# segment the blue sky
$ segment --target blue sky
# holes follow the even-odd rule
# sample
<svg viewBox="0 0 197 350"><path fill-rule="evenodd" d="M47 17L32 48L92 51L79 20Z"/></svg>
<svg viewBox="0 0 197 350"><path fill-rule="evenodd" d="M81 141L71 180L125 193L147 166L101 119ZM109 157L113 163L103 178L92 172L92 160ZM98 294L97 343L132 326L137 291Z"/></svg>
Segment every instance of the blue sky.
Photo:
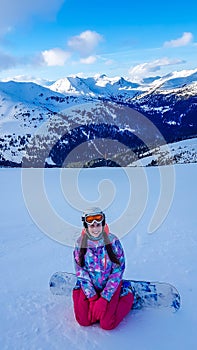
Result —
<svg viewBox="0 0 197 350"><path fill-rule="evenodd" d="M163 75L175 70L192 69L197 68L196 58L197 54L197 22L196 18L197 4L192 0L187 1L183 4L178 0L161 2L155 1L138 1L124 0L120 1L104 0L85 1L77 0L36 0L32 1L22 0L1 0L0 25L0 79L7 79L16 77L26 79L38 77L42 79L55 80L71 75L90 76L97 74L105 74L111 77L119 75L138 81L143 77Z"/></svg>

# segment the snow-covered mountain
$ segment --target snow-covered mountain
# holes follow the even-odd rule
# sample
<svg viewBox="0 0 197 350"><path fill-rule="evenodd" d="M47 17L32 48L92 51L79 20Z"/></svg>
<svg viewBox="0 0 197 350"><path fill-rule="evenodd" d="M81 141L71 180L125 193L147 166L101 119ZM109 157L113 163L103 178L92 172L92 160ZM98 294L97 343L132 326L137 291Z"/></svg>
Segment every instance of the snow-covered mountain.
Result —
<svg viewBox="0 0 197 350"><path fill-rule="evenodd" d="M31 82L20 82L16 81L0 82L0 165L23 166L23 157L27 158L27 145L34 145L38 139L36 150L45 149L46 158L51 165L62 166L64 157L83 143L89 143L84 154L80 149L81 158L86 159L90 150L92 155L86 161L99 158L103 159L112 157L112 147L105 143L96 144L96 139L114 140L122 144L141 157L148 149L160 146L164 143L170 143L197 136L197 123L196 119L197 107L197 69L188 71L174 72L163 77L145 79L140 83L134 83L128 79L121 77L110 78L103 74L85 78L74 76L64 78L51 83L45 82L41 85ZM118 164L126 165L137 159L129 159L128 154L117 146L112 160ZM135 112L142 116L156 127L163 137L152 133L147 142L147 126L142 122L137 121ZM57 158L57 153L61 152L63 147L63 153ZM40 164L39 160L33 165ZM55 151L53 146L57 143ZM121 159L124 152L124 160Z"/></svg>
<svg viewBox="0 0 197 350"><path fill-rule="evenodd" d="M104 75L96 75L95 77L81 78L76 76L74 77L69 77L58 80L53 84L49 86L51 90L65 94L71 94L93 96L91 97L117 98L118 95L120 99L121 98L127 98L131 97L136 94L137 91L140 91L140 85L136 83L133 83L121 77L110 78L103 74Z"/></svg>
<svg viewBox="0 0 197 350"><path fill-rule="evenodd" d="M98 95L104 97L112 97L121 99L130 98L137 95L139 98L143 92L149 94L156 90L162 90L165 94L166 90L172 90L197 82L197 69L191 70L177 71L173 72L162 77L152 77L143 79L141 83L137 83L130 81L130 79L117 76L112 78L106 76L105 74L101 75L96 75L93 77L83 78L76 76L67 77L62 79L57 80L57 81L49 86L51 90L65 94L88 95L97 97Z"/></svg>

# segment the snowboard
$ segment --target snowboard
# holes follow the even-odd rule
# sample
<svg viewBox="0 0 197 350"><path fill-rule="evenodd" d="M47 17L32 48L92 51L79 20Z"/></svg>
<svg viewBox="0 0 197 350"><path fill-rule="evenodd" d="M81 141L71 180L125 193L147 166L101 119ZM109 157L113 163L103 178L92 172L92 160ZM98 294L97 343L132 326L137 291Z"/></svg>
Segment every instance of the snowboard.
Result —
<svg viewBox="0 0 197 350"><path fill-rule="evenodd" d="M154 282L146 281L128 280L124 279L121 292L121 295L124 295L124 292L129 288L132 292L134 296L134 302L132 308L137 310L144 308L167 308L173 311L177 311L180 307L180 295L176 288L171 284L164 282ZM53 295L71 296L72 291L76 284L77 280L75 274L66 272L55 272L51 277L49 283L49 288Z"/></svg>

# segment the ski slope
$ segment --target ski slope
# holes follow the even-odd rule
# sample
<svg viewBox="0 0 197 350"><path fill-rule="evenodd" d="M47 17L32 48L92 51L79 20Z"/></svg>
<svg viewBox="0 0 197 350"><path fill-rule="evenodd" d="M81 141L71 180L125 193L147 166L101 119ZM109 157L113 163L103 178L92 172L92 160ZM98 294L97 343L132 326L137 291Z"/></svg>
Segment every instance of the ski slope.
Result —
<svg viewBox="0 0 197 350"><path fill-rule="evenodd" d="M196 164L175 165L175 190L171 206L163 223L152 234L148 233L148 227L159 197L160 183L159 169L155 167L143 168L148 184L147 200L140 218L131 230L121 236L119 224L113 232L121 237L121 241L124 246L127 264L125 274L126 278L166 281L176 285L181 295L182 307L176 314L165 310L147 309L143 311L132 311L114 331L101 330L98 324L87 328L79 326L74 318L71 298L60 297L51 295L47 284L52 273L59 270L73 271L72 245L63 244L51 238L38 227L37 219L29 214L24 198L25 194L22 177L23 169L0 168L0 189L1 193L0 210L1 214L0 227L0 255L1 277L0 300L0 350L58 350L65 349L74 350L111 349L166 350L195 350L197 343L196 337L197 317L195 301L197 293L197 253L196 210L197 186L196 188L197 168ZM92 201L100 203L99 191L102 196L102 189L96 183L106 178L114 184L108 185L109 193L105 188L105 193L110 197L106 213L109 225L120 215L124 215L124 211L130 197L129 186L137 175L137 168L130 168L126 177L124 169L107 168L83 169L78 178L78 187L80 191L79 206L85 199L88 204ZM67 171L72 176L76 176L76 169L45 169L44 174L45 190L48 200L59 218L69 222L70 228L64 235L77 236L81 231L80 214L76 206L77 192L66 196L62 194L64 179L60 185L60 174ZM37 204L42 217L48 219L39 196ZM37 169L29 169L35 178ZM36 191L35 179L30 186ZM112 187L117 188L112 197ZM140 197L140 182L137 189ZM127 223L133 219L127 216Z"/></svg>

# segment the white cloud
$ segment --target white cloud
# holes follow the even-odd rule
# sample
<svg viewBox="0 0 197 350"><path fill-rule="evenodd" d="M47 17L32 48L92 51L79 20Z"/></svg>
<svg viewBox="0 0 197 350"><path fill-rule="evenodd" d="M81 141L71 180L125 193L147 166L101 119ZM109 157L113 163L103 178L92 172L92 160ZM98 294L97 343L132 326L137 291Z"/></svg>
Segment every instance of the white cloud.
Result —
<svg viewBox="0 0 197 350"><path fill-rule="evenodd" d="M59 48L54 48L52 49L43 51L41 54L44 62L47 66L63 66L65 63L69 58L70 57L70 53Z"/></svg>
<svg viewBox="0 0 197 350"><path fill-rule="evenodd" d="M6 34L7 30L14 27L19 23L26 20L35 15L41 16L50 19L54 19L57 13L64 1L65 0L55 0L51 1L45 0L35 0L31 1L23 0L1 0L0 11L0 34Z"/></svg>
<svg viewBox="0 0 197 350"><path fill-rule="evenodd" d="M80 61L80 63L85 64L92 64L96 62L97 58L94 56L89 56L85 58L81 58Z"/></svg>
<svg viewBox="0 0 197 350"><path fill-rule="evenodd" d="M164 47L169 47L169 48L185 46L189 44L193 41L193 34L190 32L184 32L182 36L182 37L179 38L174 40L167 41L164 43Z"/></svg>
<svg viewBox="0 0 197 350"><path fill-rule="evenodd" d="M135 82L140 82L143 78L148 77L155 75L154 73L158 72L160 70L164 67L166 66L178 64L183 63L183 61L179 59L170 59L166 57L159 59L150 62L146 62L135 66L130 68L129 72L129 76L132 81Z"/></svg>
<svg viewBox="0 0 197 350"><path fill-rule="evenodd" d="M94 31L87 30L76 36L71 37L69 41L68 40L68 45L72 50L80 53L81 55L86 56L90 55L98 45L100 43L99 42L103 40L103 37L98 33Z"/></svg>

